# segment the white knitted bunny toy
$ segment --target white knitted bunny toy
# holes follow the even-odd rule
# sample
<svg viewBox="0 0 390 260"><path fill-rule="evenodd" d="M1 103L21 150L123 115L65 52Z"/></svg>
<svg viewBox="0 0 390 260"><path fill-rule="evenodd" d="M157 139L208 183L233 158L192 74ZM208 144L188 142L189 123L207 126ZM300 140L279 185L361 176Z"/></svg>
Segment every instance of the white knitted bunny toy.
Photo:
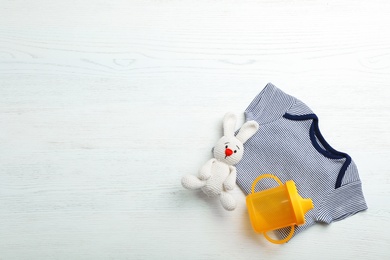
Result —
<svg viewBox="0 0 390 260"><path fill-rule="evenodd" d="M234 198L228 191L234 189L236 182L236 169L233 165L237 164L242 158L244 150L243 144L251 137L255 134L259 126L257 122L253 121L249 121L244 124L235 137L234 133L236 121L235 114L227 113L224 117L223 122L224 136L218 141L213 150L214 158L206 162L201 168L198 176L188 175L184 176L181 181L183 186L188 189L201 189L205 194L211 197L219 196L221 204L225 209L230 211L235 209L236 205L236 202Z"/></svg>

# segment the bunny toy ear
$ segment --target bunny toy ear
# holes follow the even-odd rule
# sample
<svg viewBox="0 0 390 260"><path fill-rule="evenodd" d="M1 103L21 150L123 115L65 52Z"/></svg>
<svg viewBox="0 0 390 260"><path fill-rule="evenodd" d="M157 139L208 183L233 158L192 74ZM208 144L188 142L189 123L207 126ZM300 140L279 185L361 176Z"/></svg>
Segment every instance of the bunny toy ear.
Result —
<svg viewBox="0 0 390 260"><path fill-rule="evenodd" d="M259 127L258 123L255 121L248 121L243 125L236 136L236 138L240 140L243 144L244 143L251 137L256 133Z"/></svg>
<svg viewBox="0 0 390 260"><path fill-rule="evenodd" d="M232 113L229 112L225 114L223 121L224 136L234 136L234 132L236 123L236 116Z"/></svg>

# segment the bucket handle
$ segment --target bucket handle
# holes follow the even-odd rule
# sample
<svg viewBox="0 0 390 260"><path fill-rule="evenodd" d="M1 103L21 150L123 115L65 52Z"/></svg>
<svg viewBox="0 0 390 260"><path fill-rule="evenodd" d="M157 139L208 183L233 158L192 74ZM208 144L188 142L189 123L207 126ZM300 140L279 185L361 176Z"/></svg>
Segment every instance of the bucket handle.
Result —
<svg viewBox="0 0 390 260"><path fill-rule="evenodd" d="M275 180L280 186L283 186L283 184L278 177L272 174L264 174L259 176L254 180L254 182L252 184L252 190L251 188L252 193L255 193L255 188L258 182L262 179L267 178L271 178Z"/></svg>
<svg viewBox="0 0 390 260"><path fill-rule="evenodd" d="M255 193L255 188L258 182L263 179L266 178L271 178L275 180L281 187L283 184L280 179L276 176L271 174L263 174L256 178L252 184L251 192L254 193ZM293 235L295 230L295 226L293 225L292 224L290 232L288 236L281 240L275 240L268 236L267 232L263 233L264 237L270 242L276 244L281 244L285 243L291 239Z"/></svg>
<svg viewBox="0 0 390 260"><path fill-rule="evenodd" d="M276 244L282 244L288 242L292 237L294 233L295 227L296 226L292 225L291 228L290 232L288 236L281 240L276 240L269 237L266 232L264 233L263 234L266 239L270 242Z"/></svg>

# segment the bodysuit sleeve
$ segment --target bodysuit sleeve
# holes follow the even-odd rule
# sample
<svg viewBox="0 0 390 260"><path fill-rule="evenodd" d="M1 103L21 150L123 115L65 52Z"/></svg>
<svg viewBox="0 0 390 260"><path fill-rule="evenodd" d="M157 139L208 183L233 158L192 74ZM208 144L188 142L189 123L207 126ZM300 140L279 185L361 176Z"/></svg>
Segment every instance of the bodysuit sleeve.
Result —
<svg viewBox="0 0 390 260"><path fill-rule="evenodd" d="M270 123L282 117L296 101L297 99L285 93L269 82L264 89L260 92L250 104L245 111L246 120L253 120L257 121L261 125Z"/></svg>
<svg viewBox="0 0 390 260"><path fill-rule="evenodd" d="M363 193L362 186L355 163L354 164L353 160L347 169L341 186L340 187L330 191L328 195L325 197L318 210L316 221L328 223L335 221L341 220L355 214L359 212L367 209L367 207Z"/></svg>

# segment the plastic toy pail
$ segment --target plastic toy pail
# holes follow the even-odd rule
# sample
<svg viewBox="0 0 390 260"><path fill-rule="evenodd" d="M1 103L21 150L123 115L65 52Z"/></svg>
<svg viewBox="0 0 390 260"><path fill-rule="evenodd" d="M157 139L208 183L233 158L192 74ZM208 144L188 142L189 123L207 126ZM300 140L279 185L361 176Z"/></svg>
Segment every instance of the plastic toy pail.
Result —
<svg viewBox="0 0 390 260"><path fill-rule="evenodd" d="M304 216L306 212L314 208L311 198L306 199L302 198L298 193L296 186L293 180L290 180L283 184L278 177L271 174L263 174L254 180L251 191L253 192L246 197L246 202L251 223L254 230L259 233L263 233L266 239L273 243L280 244L284 243L291 239L294 233L295 225L301 225L305 223L305 219ZM257 192L255 192L256 185L260 180L266 178L272 178L280 185L277 187L268 189ZM267 235L268 231L279 229L286 227L291 227L291 231L287 237L281 240L274 240Z"/></svg>

